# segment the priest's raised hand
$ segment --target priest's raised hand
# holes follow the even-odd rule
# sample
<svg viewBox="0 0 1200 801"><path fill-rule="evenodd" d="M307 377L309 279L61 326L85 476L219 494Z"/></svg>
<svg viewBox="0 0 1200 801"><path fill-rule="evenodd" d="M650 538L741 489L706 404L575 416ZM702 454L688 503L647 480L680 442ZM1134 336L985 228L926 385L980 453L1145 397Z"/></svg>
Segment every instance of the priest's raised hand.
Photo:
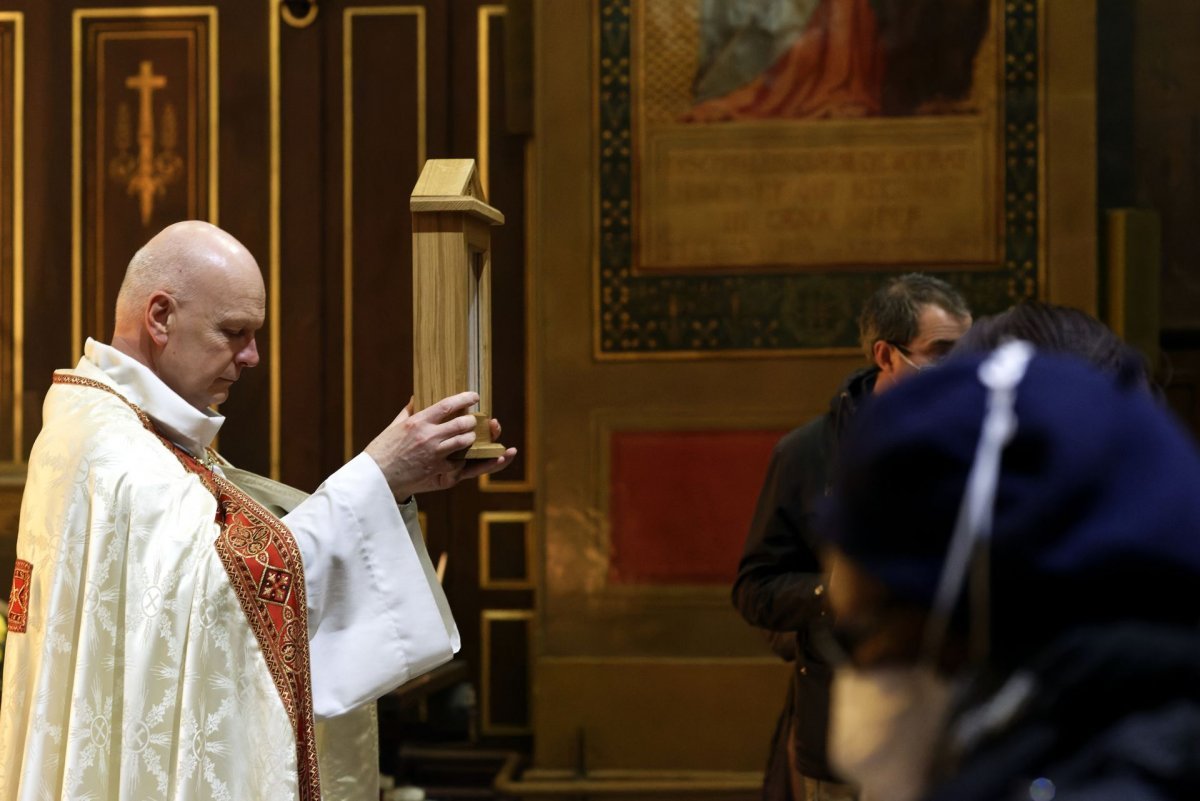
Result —
<svg viewBox="0 0 1200 801"><path fill-rule="evenodd" d="M497 459L465 461L460 455L475 442L474 419L468 410L480 401L477 392L464 392L443 399L423 410L413 413L412 402L364 450L376 462L397 499L402 501L417 493L446 489L463 480L498 471L510 464L517 451L510 447ZM492 441L498 441L500 432L499 422L492 418L490 422Z"/></svg>

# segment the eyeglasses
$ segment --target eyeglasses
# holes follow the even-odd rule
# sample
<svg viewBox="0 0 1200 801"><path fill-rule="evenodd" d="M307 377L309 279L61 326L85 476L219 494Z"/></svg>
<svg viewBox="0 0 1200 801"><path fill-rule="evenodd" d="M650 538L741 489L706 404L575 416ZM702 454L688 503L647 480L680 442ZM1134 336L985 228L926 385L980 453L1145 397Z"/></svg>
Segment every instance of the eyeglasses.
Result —
<svg viewBox="0 0 1200 801"><path fill-rule="evenodd" d="M910 357L914 354L909 348L897 342L885 340L889 345L895 348L900 355L901 359L918 373L937 367L940 356L930 357L924 357L928 359L924 364L916 364Z"/></svg>

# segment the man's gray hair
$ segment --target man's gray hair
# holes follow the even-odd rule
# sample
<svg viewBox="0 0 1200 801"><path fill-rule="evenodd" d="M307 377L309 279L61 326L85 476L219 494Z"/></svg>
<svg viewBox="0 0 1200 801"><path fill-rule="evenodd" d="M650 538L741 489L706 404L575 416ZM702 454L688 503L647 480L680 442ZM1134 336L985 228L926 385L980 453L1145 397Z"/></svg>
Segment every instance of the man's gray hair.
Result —
<svg viewBox="0 0 1200 801"><path fill-rule="evenodd" d="M971 313L964 297L944 280L920 273L908 273L889 280L872 295L865 304L859 318L860 343L869 361L874 361L874 344L880 340L905 345L917 335L921 308L932 304L959 318L969 317Z"/></svg>

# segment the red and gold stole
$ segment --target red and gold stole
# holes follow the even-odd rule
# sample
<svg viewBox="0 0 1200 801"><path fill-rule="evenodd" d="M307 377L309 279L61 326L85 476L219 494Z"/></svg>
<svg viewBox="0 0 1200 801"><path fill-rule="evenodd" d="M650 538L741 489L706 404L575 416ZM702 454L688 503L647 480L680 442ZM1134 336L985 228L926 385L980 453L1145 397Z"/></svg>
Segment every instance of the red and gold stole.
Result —
<svg viewBox="0 0 1200 801"><path fill-rule="evenodd" d="M136 414L145 428L159 438L189 472L194 473L217 501L216 521L221 529L214 545L246 618L260 646L269 671L287 711L296 739L299 798L303 801L320 801L320 784L314 724L304 576L301 555L294 538L284 523L244 492L158 432L150 419L140 408L103 383L71 374L55 373L52 382L101 389L123 400Z"/></svg>

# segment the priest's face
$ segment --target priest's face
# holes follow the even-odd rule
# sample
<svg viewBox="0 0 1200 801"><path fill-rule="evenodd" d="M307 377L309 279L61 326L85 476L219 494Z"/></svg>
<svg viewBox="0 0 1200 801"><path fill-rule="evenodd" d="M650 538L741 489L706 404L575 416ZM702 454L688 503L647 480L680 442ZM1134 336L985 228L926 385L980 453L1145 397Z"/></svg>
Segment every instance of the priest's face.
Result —
<svg viewBox="0 0 1200 801"><path fill-rule="evenodd" d="M158 374L168 386L192 405L201 410L224 401L244 368L255 366L260 361L255 336L263 324L265 315L265 289L258 266L246 250L239 245L234 251L205 254L206 267L198 271L187 292L177 298L166 343L156 365Z"/></svg>

